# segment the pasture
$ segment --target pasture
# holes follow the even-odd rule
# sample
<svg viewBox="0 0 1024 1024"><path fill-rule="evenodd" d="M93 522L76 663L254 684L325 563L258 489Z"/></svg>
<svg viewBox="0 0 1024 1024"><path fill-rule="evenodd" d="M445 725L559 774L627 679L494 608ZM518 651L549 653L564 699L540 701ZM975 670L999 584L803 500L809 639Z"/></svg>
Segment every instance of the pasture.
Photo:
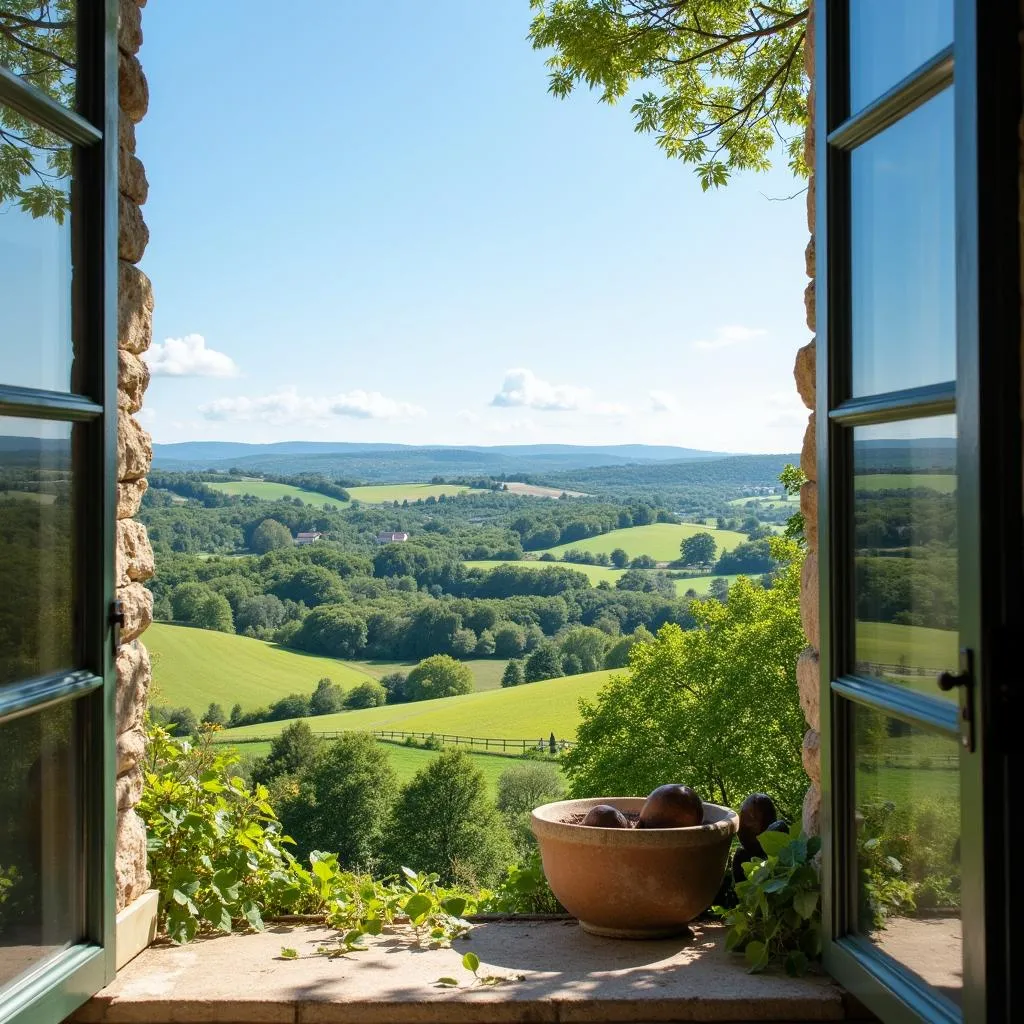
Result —
<svg viewBox="0 0 1024 1024"><path fill-rule="evenodd" d="M236 481L220 481L207 483L211 488L226 494L243 496L248 495L265 500L298 499L307 504L321 507L325 505L338 509L347 507L348 503L341 500L286 484L256 479L245 479Z"/></svg>
<svg viewBox="0 0 1024 1024"><path fill-rule="evenodd" d="M922 627L864 621L858 620L856 624L856 654L857 660L890 665L897 665L904 663L909 666L931 669L938 671L956 666L958 662L958 632L954 630L942 630Z"/></svg>
<svg viewBox="0 0 1024 1024"><path fill-rule="evenodd" d="M517 561L467 561L463 563L467 568L487 570L503 565L509 565L538 570L559 566L581 572L587 576L593 587L605 580L614 588L616 581L627 571L603 566L595 566L563 562L544 562L536 560L519 560ZM712 581L716 579L724 579L731 584L739 577L735 575L725 576L702 576L673 580L678 595L682 596L692 589L701 597L706 596L709 592Z"/></svg>
<svg viewBox="0 0 1024 1024"><path fill-rule="evenodd" d="M956 474L897 473L899 474L862 474L854 476L855 491L888 490L902 490L924 488L946 494L954 493L958 484Z"/></svg>
<svg viewBox="0 0 1024 1024"><path fill-rule="evenodd" d="M609 670L433 700L318 716L315 731L377 730L384 729L498 738L547 738L552 731L558 739L573 739L580 719L578 703L581 698L592 700L612 674ZM227 730L222 734L224 742L249 737L270 738L278 734L289 722L273 722Z"/></svg>
<svg viewBox="0 0 1024 1024"><path fill-rule="evenodd" d="M557 559L570 549L609 554L617 548L623 549L631 559L640 555L649 555L657 561L668 562L679 559L682 540L698 533L707 532L713 536L719 552L733 550L738 544L746 542L747 537L740 532L712 529L693 523L674 524L657 523L644 526L625 528L548 549Z"/></svg>
<svg viewBox="0 0 1024 1024"><path fill-rule="evenodd" d="M407 500L411 503L431 497L438 498L442 496L449 497L470 493L487 493L487 492L455 484L406 483L402 484L363 486L347 488L352 500L370 504L390 504L395 501L402 502Z"/></svg>
<svg viewBox="0 0 1024 1024"><path fill-rule="evenodd" d="M212 701L221 704L226 714L238 702L248 712L294 693L311 694L320 678L328 677L346 690L368 679L378 679L393 671L408 672L416 663L347 661L289 650L274 644L237 635L155 622L145 633L144 642L153 660L154 686L151 695L152 702L174 707L188 706L200 716ZM506 661L499 659L471 659L465 662L472 670L477 691L499 688Z"/></svg>

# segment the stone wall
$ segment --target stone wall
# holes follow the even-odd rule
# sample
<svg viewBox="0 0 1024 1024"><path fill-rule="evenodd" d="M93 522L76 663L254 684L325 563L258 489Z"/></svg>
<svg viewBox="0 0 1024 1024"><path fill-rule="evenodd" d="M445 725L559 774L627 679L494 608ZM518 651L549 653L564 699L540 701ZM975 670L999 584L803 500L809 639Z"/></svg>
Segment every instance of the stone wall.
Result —
<svg viewBox="0 0 1024 1024"><path fill-rule="evenodd" d="M148 185L143 166L135 154L135 127L148 108L148 88L137 54L142 44L141 11L147 0L120 0L118 35L120 124L119 133L118 342L118 387L116 568L117 594L126 615L116 662L116 734L117 770L116 888L118 911L145 892L151 882L146 866L146 837L144 825L134 809L141 795L143 779L140 761L145 747L143 719L151 676L150 656L139 638L152 620L152 595L143 585L154 573L153 555L145 527L134 519L148 484L145 478L152 459L151 439L137 421L150 372L141 357L152 339L153 296L150 280L137 268L149 239L141 208L147 199Z"/></svg>
<svg viewBox="0 0 1024 1024"><path fill-rule="evenodd" d="M820 802L819 712L820 698L819 648L820 642L818 573L818 513L815 404L816 396L815 339L798 351L794 371L798 392L806 407L811 410L802 446L800 464L807 478L800 495L801 510L804 516L807 551L801 582L801 614L808 645L798 658L797 679L801 704L808 726L803 745L803 765L811 781L803 806L803 828L808 835L820 833ZM815 306L815 136L814 113L815 88L814 69L814 3L809 8L804 51L805 68L810 80L808 101L809 117L805 137L805 160L810 171L807 193L807 217L810 236L805 255L806 271L809 281L804 295L807 325L812 334L816 331Z"/></svg>

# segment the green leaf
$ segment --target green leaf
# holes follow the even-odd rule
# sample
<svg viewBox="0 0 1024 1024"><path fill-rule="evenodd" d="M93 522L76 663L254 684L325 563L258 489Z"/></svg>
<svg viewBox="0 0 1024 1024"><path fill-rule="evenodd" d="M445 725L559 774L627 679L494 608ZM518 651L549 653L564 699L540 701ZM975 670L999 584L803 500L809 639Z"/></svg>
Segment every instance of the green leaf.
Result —
<svg viewBox="0 0 1024 1024"><path fill-rule="evenodd" d="M440 977L435 984L440 987L453 988L458 987L459 983L455 978L449 977Z"/></svg>
<svg viewBox="0 0 1024 1024"><path fill-rule="evenodd" d="M812 859L817 855L821 848L821 838L818 836L812 836L807 841L807 856L808 860Z"/></svg>
<svg viewBox="0 0 1024 1024"><path fill-rule="evenodd" d="M745 958L751 973L755 973L763 969L768 964L769 960L768 948L763 942L757 941L753 941L745 948Z"/></svg>
<svg viewBox="0 0 1024 1024"><path fill-rule="evenodd" d="M227 906L215 901L203 907L201 911L202 917L213 927L225 933L232 933L232 918Z"/></svg>
<svg viewBox="0 0 1024 1024"><path fill-rule="evenodd" d="M757 837L758 841L768 856L778 856L781 851L791 842L791 838L787 833L771 831L766 831Z"/></svg>
<svg viewBox="0 0 1024 1024"><path fill-rule="evenodd" d="M816 926L808 929L800 936L799 943L800 948L809 958L814 959L821 955L821 938L819 929Z"/></svg>
<svg viewBox="0 0 1024 1024"><path fill-rule="evenodd" d="M403 909L413 923L418 923L424 919L429 913L433 907L433 902L430 897L421 893L410 896Z"/></svg>
<svg viewBox="0 0 1024 1024"><path fill-rule="evenodd" d="M806 971L809 963L808 958L802 951L796 950L789 953L785 960L784 966L787 974L794 977L802 976Z"/></svg>
<svg viewBox="0 0 1024 1024"><path fill-rule="evenodd" d="M442 901L441 905L445 912L454 917L461 917L465 911L468 902L463 897L451 897Z"/></svg>
<svg viewBox="0 0 1024 1024"><path fill-rule="evenodd" d="M383 927L383 921L377 917L365 919L363 923L363 928L366 934L373 936L377 936L381 934Z"/></svg>
<svg viewBox="0 0 1024 1024"><path fill-rule="evenodd" d="M818 906L819 895L817 891L811 890L803 890L797 892L794 897L793 902L794 908L801 917L806 920L811 918Z"/></svg>
<svg viewBox="0 0 1024 1024"><path fill-rule="evenodd" d="M408 879L415 882L418 878L418 873L405 866L402 866L401 869L402 874Z"/></svg>
<svg viewBox="0 0 1024 1024"><path fill-rule="evenodd" d="M467 952L462 958L462 964L465 969L475 974L476 974L480 967L480 961L478 956L472 952Z"/></svg>
<svg viewBox="0 0 1024 1024"><path fill-rule="evenodd" d="M280 958L289 960L298 958L299 954L297 950L291 947L281 947L280 954Z"/></svg>
<svg viewBox="0 0 1024 1024"><path fill-rule="evenodd" d="M259 909L253 901L246 901L242 906L242 913L252 930L261 931L265 929Z"/></svg>
<svg viewBox="0 0 1024 1024"><path fill-rule="evenodd" d="M763 891L768 894L773 894L783 891L788 885L788 878L774 878L767 882L763 887Z"/></svg>

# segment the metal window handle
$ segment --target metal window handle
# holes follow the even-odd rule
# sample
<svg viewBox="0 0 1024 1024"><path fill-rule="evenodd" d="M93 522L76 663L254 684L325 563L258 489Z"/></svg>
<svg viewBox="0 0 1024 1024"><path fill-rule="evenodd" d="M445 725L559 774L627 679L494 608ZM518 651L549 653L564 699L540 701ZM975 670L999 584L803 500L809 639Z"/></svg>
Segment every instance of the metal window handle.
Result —
<svg viewBox="0 0 1024 1024"><path fill-rule="evenodd" d="M974 679L973 666L973 653L971 649L961 648L959 654L959 671L946 670L939 674L937 681L940 690L947 692L957 689L962 689L959 715L961 744L968 752L975 749L973 694Z"/></svg>
<svg viewBox="0 0 1024 1024"><path fill-rule="evenodd" d="M948 670L942 672L938 677L938 685L941 690L946 691L950 691L958 687L969 685L970 681L970 673L962 671L953 672Z"/></svg>

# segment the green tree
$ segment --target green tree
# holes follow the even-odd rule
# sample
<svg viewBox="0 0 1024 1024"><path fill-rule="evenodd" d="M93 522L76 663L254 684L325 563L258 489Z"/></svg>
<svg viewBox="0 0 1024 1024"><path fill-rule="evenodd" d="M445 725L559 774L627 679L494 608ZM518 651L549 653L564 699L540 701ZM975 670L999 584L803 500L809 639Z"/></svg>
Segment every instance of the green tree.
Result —
<svg viewBox="0 0 1024 1024"><path fill-rule="evenodd" d="M485 777L465 752L453 750L441 754L417 773L403 789L388 821L384 843L386 865L391 870L415 864L417 870L438 872L444 885L456 883L487 885L495 883L515 856L507 827L489 797Z"/></svg>
<svg viewBox="0 0 1024 1024"><path fill-rule="evenodd" d="M523 662L518 659L513 659L508 662L502 675L501 686L505 688L519 685L524 682Z"/></svg>
<svg viewBox="0 0 1024 1024"><path fill-rule="evenodd" d="M604 103L616 103L636 85L644 89L631 106L636 131L652 135L665 154L693 165L704 190L726 184L732 170L768 170L773 148L783 139L792 171L804 175L803 130L807 120L807 81L802 62L808 9L807 0L773 0L772 4L734 0L530 0L534 14L529 36L536 49L555 49L549 60L549 91L558 98L567 97L580 83L597 92Z"/></svg>
<svg viewBox="0 0 1024 1024"><path fill-rule="evenodd" d="M417 701L457 695L472 692L474 685L472 672L469 667L449 656L441 654L429 657L423 660L407 675L405 689L408 701Z"/></svg>
<svg viewBox="0 0 1024 1024"><path fill-rule="evenodd" d="M654 637L645 627L640 626L631 634L623 637L614 643L605 656L604 669L618 669L627 668L631 652L636 643L653 641Z"/></svg>
<svg viewBox="0 0 1024 1024"><path fill-rule="evenodd" d="M561 799L565 793L565 783L556 765L540 762L524 762L507 769L499 776L497 787L497 807L503 816L512 836L519 861L525 860L537 847L530 825L530 811L543 804Z"/></svg>
<svg viewBox="0 0 1024 1024"><path fill-rule="evenodd" d="M211 702L208 707L201 720L203 724L223 727L227 720L223 710L220 704Z"/></svg>
<svg viewBox="0 0 1024 1024"><path fill-rule="evenodd" d="M292 534L289 528L276 520L268 518L263 520L253 531L250 543L252 550L259 554L265 554L270 551L293 546Z"/></svg>
<svg viewBox="0 0 1024 1024"><path fill-rule="evenodd" d="M0 65L69 109L76 109L76 31L75 0L54 0L42 5L38 0L5 0L0 10ZM0 214L10 202L36 219L47 215L62 225L69 206L69 186L72 167L72 146L4 104L0 109Z"/></svg>
<svg viewBox="0 0 1024 1024"><path fill-rule="evenodd" d="M751 791L769 792L784 815L796 817L808 782L800 764L804 724L795 681L796 658L805 645L799 613L799 587L802 556L794 542L774 541L775 555L785 563L770 591L742 578L732 587L727 604L697 602L693 607L697 627L685 633L673 623L662 627L653 643L636 646L632 654L629 673L614 677L593 703L584 701L576 745L562 757L574 796L590 796L615 791L645 792L670 780L691 785L706 799L731 806Z"/></svg>
<svg viewBox="0 0 1024 1024"><path fill-rule="evenodd" d="M387 692L383 685L376 680L369 679L350 689L345 699L345 706L350 709L361 709L382 706L387 702Z"/></svg>
<svg viewBox="0 0 1024 1024"><path fill-rule="evenodd" d="M526 660L524 668L524 680L529 683L547 679L561 677L563 673L561 653L557 644L549 640L536 649Z"/></svg>
<svg viewBox="0 0 1024 1024"><path fill-rule="evenodd" d="M173 735L180 737L188 737L194 735L198 730L199 724L193 711L186 707L172 709L167 717L167 726L173 726Z"/></svg>
<svg viewBox="0 0 1024 1024"><path fill-rule="evenodd" d="M686 566L702 566L711 564L715 559L717 551L717 545L712 534L705 532L699 532L683 540L681 544L681 561Z"/></svg>
<svg viewBox="0 0 1024 1024"><path fill-rule="evenodd" d="M386 692L386 704L396 704L405 703L410 699L406 692L406 674L401 672L393 672L382 677L380 681Z"/></svg>
<svg viewBox="0 0 1024 1024"><path fill-rule="evenodd" d="M383 828L398 789L388 752L367 733L345 733L340 739L322 746L315 759L298 774L298 793L281 805L280 816L285 833L296 839L299 856L303 859L313 850L336 852L342 864L352 868L372 865L379 853Z"/></svg>
<svg viewBox="0 0 1024 1024"><path fill-rule="evenodd" d="M209 591L205 596L201 598L194 612L192 623L200 628L230 633L234 632L231 606L223 595Z"/></svg>
<svg viewBox="0 0 1024 1024"><path fill-rule="evenodd" d="M278 721L296 718L302 718L310 716L310 698L301 694L291 694L277 700L270 705L269 714L269 721Z"/></svg>
<svg viewBox="0 0 1024 1024"><path fill-rule="evenodd" d="M575 657L579 664L578 672L593 672L602 668L608 639L608 635L596 627L576 626L566 631L559 639L559 643L563 658Z"/></svg>
<svg viewBox="0 0 1024 1024"><path fill-rule="evenodd" d="M452 636L451 644L452 652L456 657L463 658L468 658L474 654L477 644L477 636L472 629L463 627L455 630Z"/></svg>
<svg viewBox="0 0 1024 1024"><path fill-rule="evenodd" d="M316 716L339 712L345 708L345 695L341 686L332 682L331 678L325 677L319 680L316 688L310 698L309 704L310 714Z"/></svg>
<svg viewBox="0 0 1024 1024"><path fill-rule="evenodd" d="M502 658L516 658L524 652L526 644L526 632L522 626L512 623L504 622L494 630L495 656Z"/></svg>
<svg viewBox="0 0 1024 1024"><path fill-rule="evenodd" d="M240 703L235 703L232 707L228 722L228 726L233 728L239 724L243 713L242 707Z"/></svg>
<svg viewBox="0 0 1024 1024"><path fill-rule="evenodd" d="M624 568L628 565L629 557L626 551L621 548L615 548L610 554L610 560L613 566L620 569Z"/></svg>
<svg viewBox="0 0 1024 1024"><path fill-rule="evenodd" d="M309 725L304 721L297 721L287 727L272 741L270 751L266 757L257 761L253 767L252 774L253 782L268 785L274 780L282 776L297 774L313 762L320 747L320 741L314 735Z"/></svg>

